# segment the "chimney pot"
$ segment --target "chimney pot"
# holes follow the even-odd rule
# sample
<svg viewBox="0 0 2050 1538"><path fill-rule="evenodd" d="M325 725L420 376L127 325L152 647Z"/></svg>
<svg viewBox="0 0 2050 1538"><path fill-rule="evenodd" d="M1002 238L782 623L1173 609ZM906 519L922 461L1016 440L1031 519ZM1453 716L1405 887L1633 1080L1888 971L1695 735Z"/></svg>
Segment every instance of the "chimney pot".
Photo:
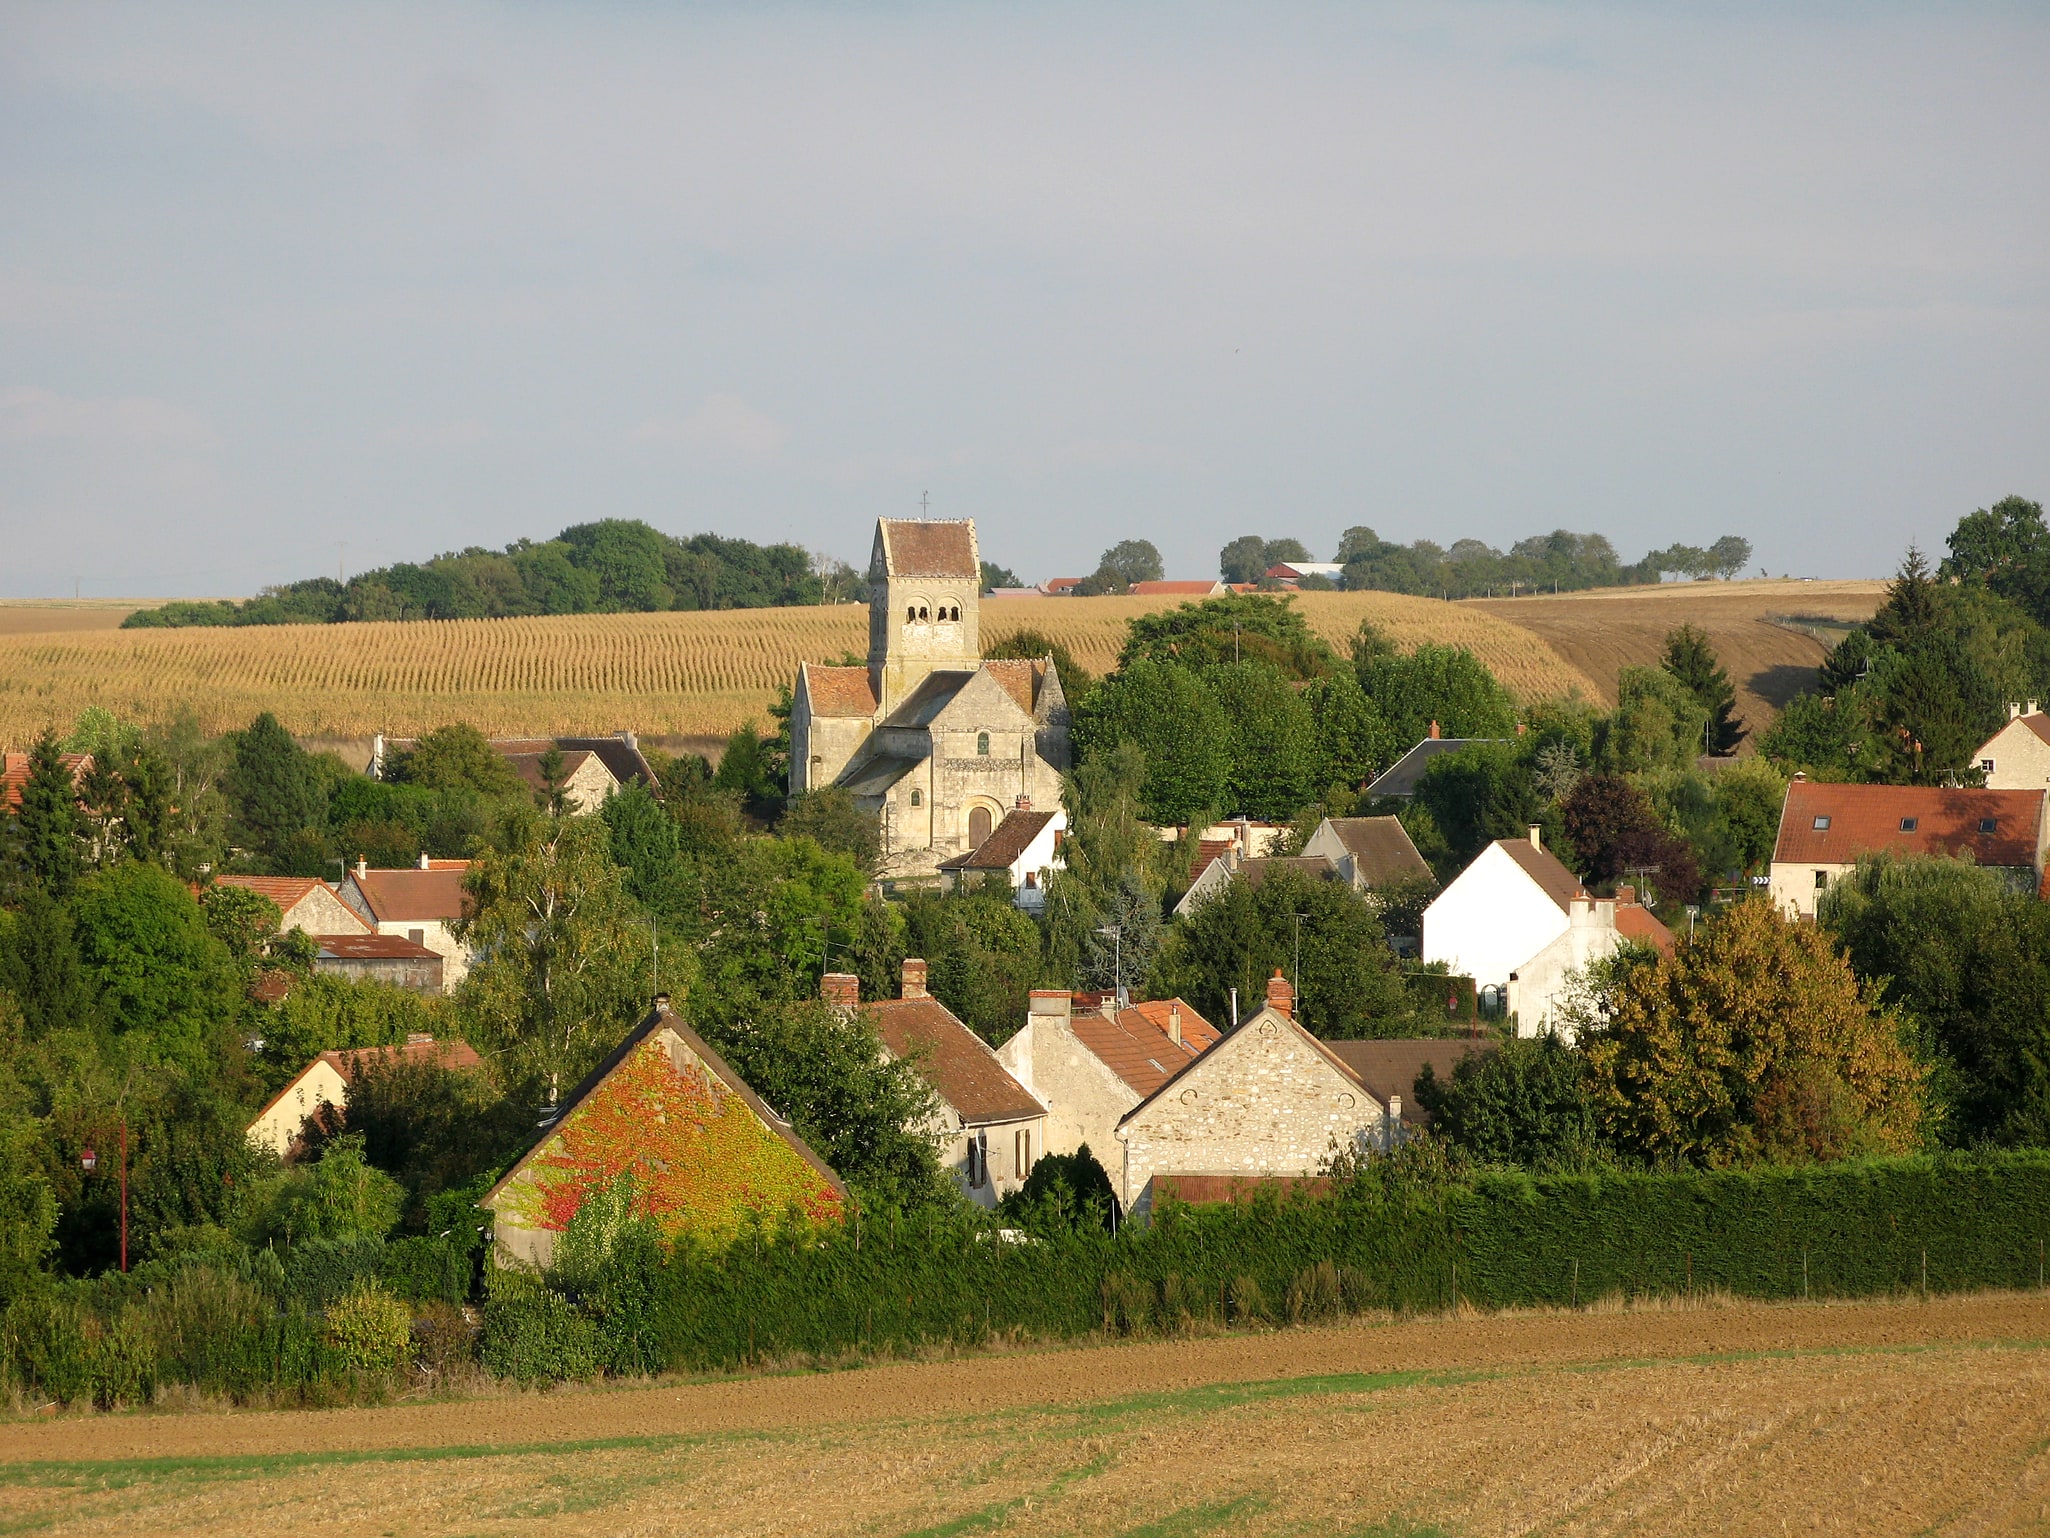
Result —
<svg viewBox="0 0 2050 1538"><path fill-rule="evenodd" d="M359 878L367 875L367 861L365 857L359 854L359 857L355 867L355 873Z"/></svg>
<svg viewBox="0 0 2050 1538"><path fill-rule="evenodd" d="M2009 702L2008 707L2009 720L2012 721L2020 718L2022 711L2021 702Z"/></svg>
<svg viewBox="0 0 2050 1538"><path fill-rule="evenodd" d="M430 859L429 854L423 851L419 857L418 862L418 867L421 871L430 869Z"/></svg>
<svg viewBox="0 0 2050 1538"><path fill-rule="evenodd" d="M859 1006L859 979L855 974L843 973L825 973L821 981L821 996L824 1001L837 1009L851 1010Z"/></svg>
<svg viewBox="0 0 2050 1538"><path fill-rule="evenodd" d="M2032 716L2038 713L2038 701L2034 700L2028 700L2027 705L2026 714Z"/></svg>
<svg viewBox="0 0 2050 1538"><path fill-rule="evenodd" d="M1542 851L1542 831L1540 825L1534 824L1528 826L1529 841L1533 849Z"/></svg>
<svg viewBox="0 0 2050 1538"><path fill-rule="evenodd" d="M671 997L667 992L658 992L654 997L653 1003L657 1013L670 1013Z"/></svg>
<svg viewBox="0 0 2050 1538"><path fill-rule="evenodd" d="M1616 900L1619 904L1626 905L1636 904L1637 899L1636 888L1632 885L1621 885L1617 888Z"/></svg>
<svg viewBox="0 0 2050 1538"><path fill-rule="evenodd" d="M1388 1114L1391 1121L1399 1121L1401 1117L1403 1108L1403 1097L1399 1094L1391 1094L1388 1098Z"/></svg>
<svg viewBox="0 0 2050 1538"><path fill-rule="evenodd" d="M1295 991L1280 969L1276 968L1266 987L1266 1006L1287 1018L1293 1019Z"/></svg>
<svg viewBox="0 0 2050 1538"><path fill-rule="evenodd" d="M1032 801L1029 794L1019 794L1015 800L1015 809L1022 812L1029 812L1032 807Z"/></svg>
<svg viewBox="0 0 2050 1538"><path fill-rule="evenodd" d="M1432 740L1438 740L1441 736L1441 731L1440 724L1435 718L1430 722L1429 729L1429 738Z"/></svg>
<svg viewBox="0 0 2050 1538"><path fill-rule="evenodd" d="M926 987L927 973L927 962L920 958L906 958L902 964L900 997L905 1000L924 999L930 997Z"/></svg>

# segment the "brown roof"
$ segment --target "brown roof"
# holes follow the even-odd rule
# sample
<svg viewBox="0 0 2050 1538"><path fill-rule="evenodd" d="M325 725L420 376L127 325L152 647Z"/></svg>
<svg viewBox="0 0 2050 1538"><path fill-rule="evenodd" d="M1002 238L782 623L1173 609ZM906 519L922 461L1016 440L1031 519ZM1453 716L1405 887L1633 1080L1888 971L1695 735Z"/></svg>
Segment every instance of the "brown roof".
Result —
<svg viewBox="0 0 2050 1538"><path fill-rule="evenodd" d="M1099 1012L1075 1012L1070 1018L1070 1027L1076 1038L1143 1099L1151 1095L1175 1073L1218 1041L1221 1033L1179 998L1131 1005L1111 1019ZM1178 1006L1181 1012L1182 1043L1177 1045L1168 1034L1167 1023L1170 1012Z"/></svg>
<svg viewBox="0 0 2050 1538"><path fill-rule="evenodd" d="M285 914L314 889L326 884L317 878L238 875L217 875L214 884L250 890L270 900Z"/></svg>
<svg viewBox="0 0 2050 1538"><path fill-rule="evenodd" d="M1652 913L1641 905L1620 903L1616 907L1616 924L1618 932L1626 939L1649 945L1670 956L1675 949L1675 938L1669 928Z"/></svg>
<svg viewBox="0 0 2050 1538"><path fill-rule="evenodd" d="M19 811L22 791L30 774L30 754L9 752L0 755L0 801L8 812ZM91 754L62 754L61 759L64 767L71 771L74 789L91 767Z"/></svg>
<svg viewBox="0 0 2050 1538"><path fill-rule="evenodd" d="M1196 854L1190 869L1191 880L1200 875L1214 860L1224 857L1234 846L1234 839L1202 839L1198 841Z"/></svg>
<svg viewBox="0 0 2050 1538"><path fill-rule="evenodd" d="M610 736L539 738L490 738L490 747L504 755L541 754L553 747L565 753L584 752L596 754L622 786L635 782L652 787L655 783L653 772L632 734L618 734ZM411 751L417 747L418 739L392 737L385 739L385 753L389 756Z"/></svg>
<svg viewBox="0 0 2050 1538"><path fill-rule="evenodd" d="M1133 596L1169 596L1192 595L1206 596L1223 591L1223 584L1215 580L1146 580L1131 584L1128 591Z"/></svg>
<svg viewBox="0 0 2050 1538"><path fill-rule="evenodd" d="M2046 744L2050 744L2050 715L2039 711L2017 718Z"/></svg>
<svg viewBox="0 0 2050 1538"><path fill-rule="evenodd" d="M1549 851L1533 846L1528 837L1497 840L1495 846L1508 854L1563 911L1568 911L1574 898L1587 896L1581 881Z"/></svg>
<svg viewBox="0 0 2050 1538"><path fill-rule="evenodd" d="M881 520L891 575L981 578L981 573L975 550L971 523L964 521L947 522L902 520Z"/></svg>
<svg viewBox="0 0 2050 1538"><path fill-rule="evenodd" d="M1270 874L1291 870L1309 880L1331 880L1337 878L1338 872L1332 862L1325 856L1265 856L1246 858L1240 862L1234 874L1256 890Z"/></svg>
<svg viewBox="0 0 2050 1538"><path fill-rule="evenodd" d="M319 1054L319 1059L330 1063L346 1082L352 1082L356 1073L373 1064L441 1062L451 1069L466 1070L481 1067L482 1059L474 1049L462 1041L442 1042L426 1039L403 1044L328 1051Z"/></svg>
<svg viewBox="0 0 2050 1538"><path fill-rule="evenodd" d="M1884 852L1906 855L1953 855L1967 850L1980 865L2015 868L2034 868L2046 793L2042 791L1839 784L1797 780L1787 790L1774 857L1775 863L1851 864L1862 854Z"/></svg>
<svg viewBox="0 0 2050 1538"><path fill-rule="evenodd" d="M414 920L451 921L463 915L468 899L463 887L468 861L435 861L428 871L415 868L352 870L348 879L359 889L378 923Z"/></svg>
<svg viewBox="0 0 2050 1538"><path fill-rule="evenodd" d="M537 751L505 752L503 755L514 772L531 790L540 791L546 790L546 781L541 769L541 760L549 748L544 747ZM595 755L587 750L562 751L561 772L565 783Z"/></svg>
<svg viewBox="0 0 2050 1538"><path fill-rule="evenodd" d="M1044 664L1027 659L994 659L982 663L982 667L1018 704L1027 715L1033 714L1039 681L1043 674Z"/></svg>
<svg viewBox="0 0 2050 1538"><path fill-rule="evenodd" d="M313 935L321 958L339 960L442 960L440 954L403 936L367 934Z"/></svg>
<svg viewBox="0 0 2050 1538"><path fill-rule="evenodd" d="M826 717L874 717L879 707L866 666L831 666L807 663L803 665L803 677L814 715Z"/></svg>
<svg viewBox="0 0 2050 1538"><path fill-rule="evenodd" d="M1002 870L1012 866L1056 815L1051 812L1011 811L979 848L941 863L943 869Z"/></svg>
<svg viewBox="0 0 2050 1538"><path fill-rule="evenodd" d="M911 1062L966 1125L977 1125L1042 1116L1046 1110L1002 1065L993 1051L935 998L884 1000L863 1006L892 1056Z"/></svg>
<svg viewBox="0 0 2050 1538"><path fill-rule="evenodd" d="M1414 1084L1427 1062L1441 1081L1448 1078L1460 1060L1473 1053L1495 1050L1490 1042L1453 1038L1330 1041L1325 1044L1384 1106L1392 1094L1403 1097L1402 1122L1420 1126L1428 1121L1428 1115L1415 1103Z"/></svg>
<svg viewBox="0 0 2050 1538"><path fill-rule="evenodd" d="M1352 855L1364 881L1371 887L1414 876L1428 876L1431 872L1407 832L1395 816L1330 818L1331 828L1346 850Z"/></svg>

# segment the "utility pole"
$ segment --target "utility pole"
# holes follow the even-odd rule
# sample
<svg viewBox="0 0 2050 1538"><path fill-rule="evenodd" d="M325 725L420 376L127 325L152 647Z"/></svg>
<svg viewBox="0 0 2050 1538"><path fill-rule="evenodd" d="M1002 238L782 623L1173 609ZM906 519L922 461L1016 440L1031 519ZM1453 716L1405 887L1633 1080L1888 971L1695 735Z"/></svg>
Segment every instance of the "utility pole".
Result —
<svg viewBox="0 0 2050 1538"><path fill-rule="evenodd" d="M1114 937L1114 988L1113 995L1117 1009L1124 1008L1124 1000L1121 976L1121 925L1111 925L1098 928L1097 933Z"/></svg>
<svg viewBox="0 0 2050 1538"><path fill-rule="evenodd" d="M1294 945L1294 962L1292 984L1294 991L1294 1009L1296 1022L1301 1025L1303 1016L1303 999L1300 978L1300 925L1307 916L1299 913L1293 913Z"/></svg>
<svg viewBox="0 0 2050 1538"><path fill-rule="evenodd" d="M929 491L921 493L921 510L922 514L929 513Z"/></svg>
<svg viewBox="0 0 2050 1538"><path fill-rule="evenodd" d="M346 540L338 541L338 558L337 575L338 585L346 585L345 573L345 562Z"/></svg>

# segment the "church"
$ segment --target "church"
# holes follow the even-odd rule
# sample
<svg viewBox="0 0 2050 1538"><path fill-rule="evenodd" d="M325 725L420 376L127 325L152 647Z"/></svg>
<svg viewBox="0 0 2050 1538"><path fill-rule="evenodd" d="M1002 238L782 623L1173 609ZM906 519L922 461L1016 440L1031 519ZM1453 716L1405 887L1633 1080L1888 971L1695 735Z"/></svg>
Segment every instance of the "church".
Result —
<svg viewBox="0 0 2050 1538"><path fill-rule="evenodd" d="M940 861L978 849L1012 811L1054 810L1059 804L1062 774L1069 766L1069 712L1052 658L982 660L979 635L980 557L973 521L882 520L877 523L869 569L870 633L867 666L800 665L790 721L790 793L838 785L880 818L884 876L896 879L936 876Z"/></svg>

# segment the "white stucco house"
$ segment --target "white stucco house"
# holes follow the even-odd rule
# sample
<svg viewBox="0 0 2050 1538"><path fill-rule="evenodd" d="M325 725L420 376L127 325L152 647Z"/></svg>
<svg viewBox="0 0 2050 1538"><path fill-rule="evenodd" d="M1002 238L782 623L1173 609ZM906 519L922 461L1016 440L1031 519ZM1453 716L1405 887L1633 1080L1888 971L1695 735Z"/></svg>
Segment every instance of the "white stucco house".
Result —
<svg viewBox="0 0 2050 1538"><path fill-rule="evenodd" d="M452 926L464 916L469 899L464 887L469 862L461 860L436 860L422 854L417 868L372 869L359 859L340 886L339 897L379 934L401 936L445 958L444 989L452 992L468 970L471 958L468 947L456 938Z"/></svg>
<svg viewBox="0 0 2050 1538"><path fill-rule="evenodd" d="M2009 703L2009 721L1977 750L1972 760L1983 775L1985 789L2020 790L2050 788L2050 715L2039 710L2037 701Z"/></svg>
<svg viewBox="0 0 2050 1538"><path fill-rule="evenodd" d="M1671 954L1675 937L1652 912L1637 903L1634 888L1624 885L1613 899L1576 896L1568 904L1566 928L1509 974L1505 1006L1516 1021L1517 1035L1529 1036L1555 1032L1570 1042L1576 1033L1559 1011L1590 964L1612 955L1626 943L1636 942Z"/></svg>
<svg viewBox="0 0 2050 1538"><path fill-rule="evenodd" d="M1027 801L1009 813L977 848L938 863L943 885L950 892L975 877L1002 876L1012 889L1014 905L1029 912L1039 912L1045 903L1045 876L1063 866L1061 851L1067 825L1066 810L1033 811Z"/></svg>

